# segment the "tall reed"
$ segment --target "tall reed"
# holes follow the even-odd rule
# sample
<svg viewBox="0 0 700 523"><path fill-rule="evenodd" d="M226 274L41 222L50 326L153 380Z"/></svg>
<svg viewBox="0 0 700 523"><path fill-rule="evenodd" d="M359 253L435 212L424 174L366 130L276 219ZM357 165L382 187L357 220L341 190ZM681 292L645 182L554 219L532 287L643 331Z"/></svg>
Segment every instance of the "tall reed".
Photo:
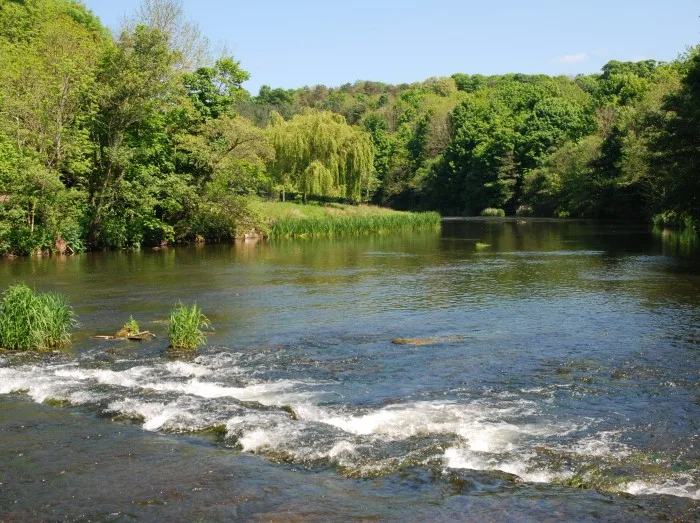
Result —
<svg viewBox="0 0 700 523"><path fill-rule="evenodd" d="M387 213L364 215L330 215L319 217L278 217L271 226L270 237L316 236L321 235L358 235L381 232L421 229L440 226L440 214L433 212L415 213L392 212Z"/></svg>
<svg viewBox="0 0 700 523"><path fill-rule="evenodd" d="M61 347L69 344L71 340L70 329L76 325L75 314L62 295L55 293L36 293L25 284L21 283L10 287L4 292L0 306L0 347L10 350L44 350Z"/></svg>
<svg viewBox="0 0 700 523"><path fill-rule="evenodd" d="M184 305L180 302L171 313L169 322L168 333L172 348L182 350L197 350L198 347L206 343L206 335L201 329L209 328L211 324L209 320L195 304L190 307Z"/></svg>

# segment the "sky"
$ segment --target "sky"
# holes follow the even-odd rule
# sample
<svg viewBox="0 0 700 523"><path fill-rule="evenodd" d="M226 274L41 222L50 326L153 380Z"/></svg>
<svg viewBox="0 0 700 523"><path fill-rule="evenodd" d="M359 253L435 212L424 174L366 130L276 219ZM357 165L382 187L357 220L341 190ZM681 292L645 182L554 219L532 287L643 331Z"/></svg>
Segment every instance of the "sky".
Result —
<svg viewBox="0 0 700 523"><path fill-rule="evenodd" d="M318 84L337 86L358 80L371 80L394 84L420 81L432 76L448 76L456 72L471 74L542 73L553 75L597 72L608 60L634 61L651 58L664 61L674 60L687 46L700 44L700 3L696 0L555 0L479 0L295 0L182 0L188 20L196 23L216 48L224 44L252 77L244 86L255 95L263 84L274 87L293 88ZM82 0L110 28L117 29L124 16L134 12L141 0Z"/></svg>

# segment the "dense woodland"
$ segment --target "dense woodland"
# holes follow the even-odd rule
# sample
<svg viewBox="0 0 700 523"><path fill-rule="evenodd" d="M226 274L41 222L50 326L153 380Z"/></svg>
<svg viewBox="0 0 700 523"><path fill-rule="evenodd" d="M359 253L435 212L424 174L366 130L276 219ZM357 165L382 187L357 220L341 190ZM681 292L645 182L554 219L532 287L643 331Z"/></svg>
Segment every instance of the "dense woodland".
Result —
<svg viewBox="0 0 700 523"><path fill-rule="evenodd" d="M444 215L478 215L486 209L503 209L506 214L651 220L694 226L700 223L700 48L690 48L673 63L611 61L597 74L574 77L514 74L487 76L461 73L398 86L363 80L331 89L322 85L289 90L263 86L256 97L241 86L250 76L228 52L214 53L197 27L184 19L178 0L148 0L114 35L81 3L68 0L0 0L0 204L0 254L23 254L151 245L182 241L223 240L266 225L249 204L254 198L368 202L409 210L438 210Z"/></svg>

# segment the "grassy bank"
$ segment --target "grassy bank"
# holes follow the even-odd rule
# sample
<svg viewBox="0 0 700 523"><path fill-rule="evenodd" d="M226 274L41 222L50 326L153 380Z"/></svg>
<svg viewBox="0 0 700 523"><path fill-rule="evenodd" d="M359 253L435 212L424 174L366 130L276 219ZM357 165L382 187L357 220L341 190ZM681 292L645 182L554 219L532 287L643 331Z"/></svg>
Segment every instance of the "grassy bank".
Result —
<svg viewBox="0 0 700 523"><path fill-rule="evenodd" d="M269 227L268 232L269 237L327 236L334 235L357 235L395 231L423 229L440 226L440 215L434 212L418 213L397 211L385 208L365 205L327 204L319 204L315 203L303 204L288 202L266 202L258 201L253 204L254 211L263 217Z"/></svg>

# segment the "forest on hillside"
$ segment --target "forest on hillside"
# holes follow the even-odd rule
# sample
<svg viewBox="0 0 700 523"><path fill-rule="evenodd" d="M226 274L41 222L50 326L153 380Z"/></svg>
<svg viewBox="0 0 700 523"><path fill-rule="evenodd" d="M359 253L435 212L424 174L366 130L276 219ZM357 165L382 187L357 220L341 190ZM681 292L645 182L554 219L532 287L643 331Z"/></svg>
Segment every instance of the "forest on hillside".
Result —
<svg viewBox="0 0 700 523"><path fill-rule="evenodd" d="M257 199L296 199L378 204L406 210L437 210L444 215L467 216L499 211L516 215L650 220L690 227L700 225L700 47L691 47L671 63L609 61L600 73L575 77L515 74L492 76L460 73L398 86L363 80L333 88L320 85L292 90L263 86L255 96L242 88L249 75L239 61L225 51L216 55L196 25L186 21L178 0L146 0L114 35L81 3L70 0L5 0L0 3L0 193L0 253L78 252L87 249L134 247L186 241L220 241L265 225L250 203Z"/></svg>

